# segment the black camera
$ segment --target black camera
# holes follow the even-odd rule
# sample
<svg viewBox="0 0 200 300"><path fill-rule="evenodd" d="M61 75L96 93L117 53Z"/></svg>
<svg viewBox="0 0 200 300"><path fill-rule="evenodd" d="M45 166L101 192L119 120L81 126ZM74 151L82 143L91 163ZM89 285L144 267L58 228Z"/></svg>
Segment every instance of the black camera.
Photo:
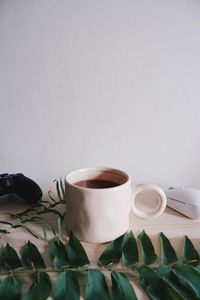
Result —
<svg viewBox="0 0 200 300"><path fill-rule="evenodd" d="M37 202L38 201L42 198L42 191L38 184L29 178L25 176L21 173L13 174L3 173L5 174L0 174L0 196L6 195L9 194L15 194L22 199L28 204L32 204Z"/></svg>

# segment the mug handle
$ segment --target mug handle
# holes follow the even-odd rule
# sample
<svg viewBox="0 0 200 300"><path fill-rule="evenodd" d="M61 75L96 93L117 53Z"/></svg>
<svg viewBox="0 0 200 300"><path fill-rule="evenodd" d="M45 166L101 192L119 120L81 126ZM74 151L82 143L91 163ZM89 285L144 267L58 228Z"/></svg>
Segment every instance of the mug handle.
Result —
<svg viewBox="0 0 200 300"><path fill-rule="evenodd" d="M132 209L135 215L139 217L144 219L148 219L155 218L161 215L165 209L166 208L167 200L166 196L164 192L161 188L156 185L150 184L136 184L138 185L134 185L131 187L132 191ZM159 202L156 208L149 212L144 212L135 207L135 198L138 193L142 192L147 190L150 191L155 191L159 196Z"/></svg>

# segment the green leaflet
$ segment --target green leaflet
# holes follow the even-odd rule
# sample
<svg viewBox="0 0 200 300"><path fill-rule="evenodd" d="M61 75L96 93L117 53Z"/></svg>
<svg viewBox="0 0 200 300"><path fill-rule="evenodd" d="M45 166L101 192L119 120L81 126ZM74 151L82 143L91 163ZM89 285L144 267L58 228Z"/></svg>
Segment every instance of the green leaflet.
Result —
<svg viewBox="0 0 200 300"><path fill-rule="evenodd" d="M123 244L122 249L122 261L125 266L130 267L138 263L138 252L137 243L131 230L129 233L124 236Z"/></svg>
<svg viewBox="0 0 200 300"><path fill-rule="evenodd" d="M56 184L56 189L58 197L60 201L63 201L63 199L65 195L65 191L64 184L62 180L62 178L60 178L59 181L56 179L54 181Z"/></svg>
<svg viewBox="0 0 200 300"><path fill-rule="evenodd" d="M189 265L178 265L174 271L177 276L185 286L189 288L194 295L199 299L200 299L200 272L198 271L193 267Z"/></svg>
<svg viewBox="0 0 200 300"><path fill-rule="evenodd" d="M51 245L50 250L50 254L53 259L53 263L55 267L60 268L68 265L68 259L65 247L61 240L57 238L56 238Z"/></svg>
<svg viewBox="0 0 200 300"><path fill-rule="evenodd" d="M10 300L19 300L21 297L22 285L21 280L17 278L12 278L11 276L7 276L0 284L0 299L5 300L3 299Z"/></svg>
<svg viewBox="0 0 200 300"><path fill-rule="evenodd" d="M147 234L146 234L144 230L138 235L138 238L140 241L142 252L142 259L144 264L147 265L154 263L157 258L157 254L156 256L153 245L150 239Z"/></svg>
<svg viewBox="0 0 200 300"><path fill-rule="evenodd" d="M167 288L168 294L168 298L172 300L185 300L185 297L181 294L179 292L171 283L171 282L164 278L163 279L164 283L166 288Z"/></svg>
<svg viewBox="0 0 200 300"><path fill-rule="evenodd" d="M124 235L123 235L111 242L109 244L105 249L101 256L100 257L98 261L99 265L104 266L109 266L113 264L114 263L118 263L122 255L122 248Z"/></svg>
<svg viewBox="0 0 200 300"><path fill-rule="evenodd" d="M170 264L177 262L178 259L175 251L167 237L161 232L159 235L161 242L162 250L161 255L161 259L163 262L163 263L167 265Z"/></svg>
<svg viewBox="0 0 200 300"><path fill-rule="evenodd" d="M63 243L57 238L54 240L52 244L50 249L50 253L53 259L53 263L55 267L61 268L66 267L82 267L88 265L90 263L86 253L80 242L73 233L70 233L70 239L65 249L65 247Z"/></svg>
<svg viewBox="0 0 200 300"><path fill-rule="evenodd" d="M140 282L142 283L145 290L152 300L175 300L175 298L173 299L170 294L167 290L163 280L160 277L157 273L157 272L147 266L141 266L137 268L138 273L139 271L140 278ZM164 298L163 296L164 294Z"/></svg>
<svg viewBox="0 0 200 300"><path fill-rule="evenodd" d="M28 291L22 299L23 300L45 300L50 296L52 287L51 285L51 281L48 274L44 272L38 272L36 280L35 280L31 286Z"/></svg>
<svg viewBox="0 0 200 300"><path fill-rule="evenodd" d="M42 269L46 267L43 259L38 249L34 244L29 241L28 242L22 249L22 251L21 255L23 263L29 267L31 267L37 269Z"/></svg>
<svg viewBox="0 0 200 300"><path fill-rule="evenodd" d="M75 272L71 271L65 271L61 273L60 273L56 281L55 291L54 296L54 300L79 300L80 298L80 288L77 276Z"/></svg>
<svg viewBox="0 0 200 300"><path fill-rule="evenodd" d="M194 298L193 294L183 286L178 278L170 267L162 265L162 266L157 267L156 270L160 277L166 282L168 286L170 286L174 289L175 289L179 297L179 299L177 295L177 299L191 300L191 299L195 300L197 298Z"/></svg>
<svg viewBox="0 0 200 300"><path fill-rule="evenodd" d="M184 263L189 263L199 261L199 254L197 250L195 249L193 244L190 239L186 236L184 236L184 243L182 252L183 260Z"/></svg>
<svg viewBox="0 0 200 300"><path fill-rule="evenodd" d="M113 271L111 274L112 284L112 299L115 300L137 300L137 298L134 290L127 277L122 273Z"/></svg>
<svg viewBox="0 0 200 300"><path fill-rule="evenodd" d="M108 288L104 275L101 271L97 269L92 269L94 270L89 271L87 275L86 284L86 300L111 300L111 296L110 296Z"/></svg>
<svg viewBox="0 0 200 300"><path fill-rule="evenodd" d="M82 267L90 264L90 262L86 253L81 243L75 235L71 232L69 241L66 247L66 249L68 260L68 266L73 267Z"/></svg>
<svg viewBox="0 0 200 300"><path fill-rule="evenodd" d="M0 265L8 269L12 270L23 267L22 266L22 264L17 253L14 248L13 248L7 243L6 247L5 247L1 253L0 258Z"/></svg>
<svg viewBox="0 0 200 300"><path fill-rule="evenodd" d="M57 215L57 226L58 234L61 235L62 235L62 220L59 215L58 217Z"/></svg>
<svg viewBox="0 0 200 300"><path fill-rule="evenodd" d="M153 299L162 299L163 295L163 282L162 280L154 270L147 266L141 266L137 268L137 272L138 271L140 276L140 280L144 287L144 288L149 296ZM165 300L167 300L166 298Z"/></svg>
<svg viewBox="0 0 200 300"><path fill-rule="evenodd" d="M60 183L60 187L62 194L62 198L66 197L65 196L65 189L64 184L62 180L62 178L60 178L59 185Z"/></svg>

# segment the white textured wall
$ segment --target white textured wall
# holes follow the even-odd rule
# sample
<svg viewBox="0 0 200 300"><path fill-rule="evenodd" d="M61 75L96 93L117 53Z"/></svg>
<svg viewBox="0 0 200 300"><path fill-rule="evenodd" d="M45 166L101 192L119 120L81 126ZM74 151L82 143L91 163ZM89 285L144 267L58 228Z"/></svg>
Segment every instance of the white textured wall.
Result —
<svg viewBox="0 0 200 300"><path fill-rule="evenodd" d="M36 180L42 185L51 184L52 180L61 176L76 168L88 166L110 166L120 168L129 172L136 182L151 182L164 185L200 186L200 0L84 0L39 0L0 0L0 172L23 172Z"/></svg>

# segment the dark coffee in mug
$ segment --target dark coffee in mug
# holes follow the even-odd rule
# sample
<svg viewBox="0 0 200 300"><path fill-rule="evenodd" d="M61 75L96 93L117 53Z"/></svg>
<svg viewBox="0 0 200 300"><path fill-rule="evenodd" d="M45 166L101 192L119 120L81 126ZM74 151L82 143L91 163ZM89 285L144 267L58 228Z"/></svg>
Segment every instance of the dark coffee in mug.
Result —
<svg viewBox="0 0 200 300"><path fill-rule="evenodd" d="M80 187L96 189L110 188L115 187L120 185L121 184L110 180L96 179L87 179L89 180L85 180L79 181L73 184Z"/></svg>

